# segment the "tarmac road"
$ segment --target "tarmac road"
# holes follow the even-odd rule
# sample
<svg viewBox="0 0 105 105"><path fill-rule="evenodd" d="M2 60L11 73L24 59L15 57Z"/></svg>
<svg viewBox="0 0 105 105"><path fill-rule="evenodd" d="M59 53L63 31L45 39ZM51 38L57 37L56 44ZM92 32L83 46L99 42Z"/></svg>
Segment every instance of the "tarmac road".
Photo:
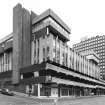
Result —
<svg viewBox="0 0 105 105"><path fill-rule="evenodd" d="M57 105L105 105L105 96L94 97L93 95L93 97L85 98L81 99L83 98L79 99L68 100L64 101L65 100L61 101L63 100L58 101Z"/></svg>
<svg viewBox="0 0 105 105"><path fill-rule="evenodd" d="M0 105L42 105L38 102L34 101L34 99L32 100L33 99L24 98L17 96L12 96L4 95L0 94Z"/></svg>
<svg viewBox="0 0 105 105"><path fill-rule="evenodd" d="M55 103L54 104L54 100L48 99L36 99L38 98L34 99L29 97L17 96L9 96L0 94L0 105L105 105L105 96L101 96L97 97L93 96L93 97L82 98L74 99L68 99L70 98L66 99L60 99Z"/></svg>

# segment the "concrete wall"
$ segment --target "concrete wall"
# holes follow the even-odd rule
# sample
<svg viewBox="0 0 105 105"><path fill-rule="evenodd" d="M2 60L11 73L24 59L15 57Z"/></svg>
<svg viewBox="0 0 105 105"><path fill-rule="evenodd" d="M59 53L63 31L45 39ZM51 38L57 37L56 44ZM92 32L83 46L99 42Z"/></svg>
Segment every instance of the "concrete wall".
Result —
<svg viewBox="0 0 105 105"><path fill-rule="evenodd" d="M22 67L24 67L30 65L30 62L31 58L30 60L31 56L31 43L30 45L31 41L30 38L31 40L30 36L31 38L31 33L30 35L31 31L30 26L31 26L30 21L30 14L28 10L27 12L27 10L23 8L23 12L22 25L22 58L23 62L22 63Z"/></svg>
<svg viewBox="0 0 105 105"><path fill-rule="evenodd" d="M19 82L19 69L21 66L22 61L21 61L20 57L21 59L21 51L22 47L21 49L22 35L22 7L19 3L18 5L15 5L17 6L13 8L13 79L12 80L14 81L12 81L14 84Z"/></svg>
<svg viewBox="0 0 105 105"><path fill-rule="evenodd" d="M31 40L30 42L31 38L31 22L29 10L28 12L24 7L23 9L21 4L17 4L13 9L13 77L12 81L14 85L15 84L19 83L20 76L19 69L26 66L30 65L31 59Z"/></svg>

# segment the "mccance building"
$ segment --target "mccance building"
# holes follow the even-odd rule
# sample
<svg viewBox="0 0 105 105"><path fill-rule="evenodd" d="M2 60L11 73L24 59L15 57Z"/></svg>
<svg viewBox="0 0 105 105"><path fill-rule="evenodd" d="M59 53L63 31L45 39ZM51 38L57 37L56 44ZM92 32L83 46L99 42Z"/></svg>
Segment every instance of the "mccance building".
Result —
<svg viewBox="0 0 105 105"><path fill-rule="evenodd" d="M39 15L35 14L34 12L30 12L21 6L21 4L17 4L13 9L13 33L7 36L3 39L0 42L0 86L1 88L5 88L5 87L15 91L23 92L24 93L28 93L30 88L33 96L39 96L37 97L44 96L54 97L69 96L73 96L90 95L91 93L98 94L104 94L105 92L105 82L104 82L100 80L99 69L98 65L99 57L92 54L92 58L89 54L84 56L76 52L67 46L67 42L69 41L70 29L53 11L49 9L43 13Z"/></svg>
<svg viewBox="0 0 105 105"><path fill-rule="evenodd" d="M99 62L100 74L101 78L105 80L105 35L99 36L98 34L97 36L89 38L87 38L84 40L83 40L79 43L73 45L74 50L80 53L86 51L90 50L94 50L99 56L100 58Z"/></svg>

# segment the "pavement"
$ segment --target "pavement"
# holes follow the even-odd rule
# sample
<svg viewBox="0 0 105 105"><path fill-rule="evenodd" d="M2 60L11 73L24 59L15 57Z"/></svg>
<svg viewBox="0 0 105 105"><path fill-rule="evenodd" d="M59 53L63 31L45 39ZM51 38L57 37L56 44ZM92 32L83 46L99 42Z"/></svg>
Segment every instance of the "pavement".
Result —
<svg viewBox="0 0 105 105"><path fill-rule="evenodd" d="M32 99L27 98L18 96L11 96L0 94L0 105L41 105L41 103L36 101Z"/></svg>
<svg viewBox="0 0 105 105"><path fill-rule="evenodd" d="M66 100L70 99L68 100L72 99L70 100L81 99L87 98L100 97L105 96L105 95L98 95L84 96L70 96L58 97L59 98L53 97L40 97L32 96L28 96L28 94L17 92L13 92L16 94L14 95L25 97L36 99L41 99L48 100L46 99L54 100L58 99L56 100Z"/></svg>
<svg viewBox="0 0 105 105"><path fill-rule="evenodd" d="M56 103L56 105L105 105L105 96L100 96L96 97L92 96L94 97L89 97L81 98L70 100L61 100Z"/></svg>
<svg viewBox="0 0 105 105"><path fill-rule="evenodd" d="M75 97L69 97L53 98L47 98L43 97L39 98L31 96L30 97L27 95L23 93L15 92L16 95L14 96L9 96L1 94L0 95L0 105L105 105L105 98L104 94L103 96L91 96Z"/></svg>
<svg viewBox="0 0 105 105"><path fill-rule="evenodd" d="M71 103L73 101L74 102L78 100L78 101L81 100L85 100L89 99L92 100L93 98L93 101L96 97L96 99L101 97L105 97L105 95L102 95L98 96L100 95L86 96L81 96L77 97L73 96L69 97L71 96L67 97L60 97L56 98L52 97L42 97L28 96L29 95L22 93L16 92L14 93L18 96L25 97L29 99L33 99L38 102L40 103L44 103L40 105L66 105L65 103L68 103L67 105L72 105L70 104L69 103ZM81 103L80 105L82 105ZM84 103L83 105L85 105ZM92 105L91 103L90 105Z"/></svg>

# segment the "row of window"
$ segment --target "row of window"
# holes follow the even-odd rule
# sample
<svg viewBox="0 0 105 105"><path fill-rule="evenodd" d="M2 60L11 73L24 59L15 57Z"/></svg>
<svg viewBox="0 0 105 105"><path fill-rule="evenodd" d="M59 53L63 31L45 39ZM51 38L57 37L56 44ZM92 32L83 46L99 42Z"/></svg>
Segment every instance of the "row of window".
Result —
<svg viewBox="0 0 105 105"><path fill-rule="evenodd" d="M96 50L104 50L105 48L105 44L103 43L104 44L93 45L89 45L85 46L83 45L78 47L74 47L75 50L82 50L82 49L86 50L92 48L93 49L94 48Z"/></svg>
<svg viewBox="0 0 105 105"><path fill-rule="evenodd" d="M97 41L91 42L93 41L89 42L85 41L84 43L80 42L81 43L75 44L72 46L75 48L81 48L91 46L97 46L95 47L105 45L105 39L103 40Z"/></svg>
<svg viewBox="0 0 105 105"><path fill-rule="evenodd" d="M12 70L12 52L8 52L6 53L5 53L1 55L0 56L0 72L4 72L10 70Z"/></svg>

